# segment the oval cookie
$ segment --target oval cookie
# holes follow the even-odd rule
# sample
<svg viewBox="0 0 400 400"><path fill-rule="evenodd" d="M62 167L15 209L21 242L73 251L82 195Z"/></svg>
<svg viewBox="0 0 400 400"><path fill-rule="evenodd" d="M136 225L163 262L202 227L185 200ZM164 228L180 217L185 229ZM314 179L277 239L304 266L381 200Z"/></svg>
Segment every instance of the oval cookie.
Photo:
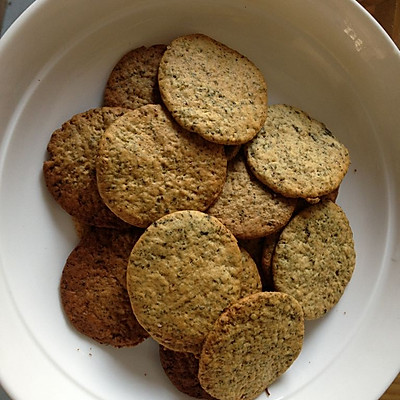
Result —
<svg viewBox="0 0 400 400"><path fill-rule="evenodd" d="M265 121L267 110L267 88L263 75L256 66L243 55L207 36L200 34L193 34L180 37L172 41L161 59L158 78L161 95L166 106L181 126L190 131L195 132L212 142L223 144L242 144L254 137Z"/></svg>
<svg viewBox="0 0 400 400"><path fill-rule="evenodd" d="M282 293L272 292L261 292L246 297L231 305L220 317L204 343L199 362L199 380L202 387L211 395L221 400L244 399L254 399L289 368L298 356L302 348L304 333L304 323L302 310L297 301L290 296Z"/></svg>
<svg viewBox="0 0 400 400"><path fill-rule="evenodd" d="M295 199L286 198L273 192L252 175L248 170L242 157L238 156L228 164L226 181L221 193L217 199L207 211L207 213L221 220L236 237L240 239L252 239L266 236L278 230L288 222L295 209L296 203Z"/></svg>
<svg viewBox="0 0 400 400"><path fill-rule="evenodd" d="M326 199L301 211L283 230L276 245L272 261L272 272L275 289L289 294L296 298L303 307L305 319L315 319L321 317L338 302L351 278L355 265L355 254L353 236L348 220L343 210L338 205Z"/></svg>
<svg viewBox="0 0 400 400"><path fill-rule="evenodd" d="M123 220L138 227L146 227L155 220L169 213L179 210L189 209L203 211L212 203L221 191L226 175L226 159L223 146L210 143L198 136L194 136L176 124L167 111L161 105L147 105L127 113L107 129L99 145L99 155L97 165L97 179L99 192L104 201L111 210Z"/></svg>
<svg viewBox="0 0 400 400"><path fill-rule="evenodd" d="M78 331L102 344L107 344L116 347L124 347L137 345L149 336L145 330L138 323L132 311L128 294L126 288L126 276L127 262L130 252L140 233L138 230L122 231L99 228L91 228L85 232L79 243L69 256L63 270L60 285L60 293L62 305L66 315L72 324Z"/></svg>
<svg viewBox="0 0 400 400"><path fill-rule="evenodd" d="M109 76L104 93L103 106L123 107L131 109L135 109L147 104L161 104L161 98L158 87L158 69L161 58L166 48L164 44L147 47L142 46L128 52L117 62Z"/></svg>
<svg viewBox="0 0 400 400"><path fill-rule="evenodd" d="M138 320L154 339L164 346L172 350L199 353L204 339L221 312L230 304L239 298L242 286L241 279L243 268L240 250L234 237L217 219L197 211L179 211L163 217L149 226L135 245L129 259L127 274L128 290L134 312Z"/></svg>
<svg viewBox="0 0 400 400"><path fill-rule="evenodd" d="M89 110L74 116L53 133L48 144L49 159L43 163L43 172L47 188L54 198L63 208L68 213L83 223L100 227L129 227L125 223L115 216L106 206L98 193L96 177L96 160L99 141L106 128L127 111L127 109L104 107Z"/></svg>
<svg viewBox="0 0 400 400"><path fill-rule="evenodd" d="M348 169L350 162L349 153L345 146L336 139L323 123L317 121L304 112L292 106L280 104L269 107L268 116L264 126L253 140L245 146L247 162L255 176L274 191L287 197L318 198L335 190L340 184Z"/></svg>

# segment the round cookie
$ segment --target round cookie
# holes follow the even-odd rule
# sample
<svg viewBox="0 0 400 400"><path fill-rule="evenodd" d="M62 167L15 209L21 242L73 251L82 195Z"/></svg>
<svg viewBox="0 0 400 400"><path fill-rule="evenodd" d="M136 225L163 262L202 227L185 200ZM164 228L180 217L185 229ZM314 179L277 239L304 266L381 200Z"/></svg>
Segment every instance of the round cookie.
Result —
<svg viewBox="0 0 400 400"><path fill-rule="evenodd" d="M202 212L186 210L166 215L149 226L135 245L129 259L127 274L127 286L133 310L138 320L154 339L167 348L178 351L199 353L205 337L222 311L230 304L240 297L242 282L243 268L240 250L234 237L225 226L216 219Z"/></svg>
<svg viewBox="0 0 400 400"><path fill-rule="evenodd" d="M138 323L132 311L128 294L126 288L126 275L127 261L131 250L140 233L139 230L122 231L100 228L91 228L85 232L79 243L69 256L64 267L60 283L60 293L62 305L66 315L71 323L78 331L102 344L107 344L116 347L124 347L137 345L149 336L145 330Z"/></svg>
<svg viewBox="0 0 400 400"><path fill-rule="evenodd" d="M177 38L171 42L161 59L158 78L161 95L166 106L181 126L188 130L199 134L208 140L217 143L231 145L245 143L255 136L262 127L267 115L267 87L263 75L256 66L243 55L207 36L200 34L193 34Z"/></svg>
<svg viewBox="0 0 400 400"><path fill-rule="evenodd" d="M276 194L249 173L243 157L237 157L228 163L227 178L221 193L217 199L207 211L207 213L221 220L236 237L240 239L252 239L268 235L278 230L288 222L294 212L296 204L296 200L287 198Z"/></svg>
<svg viewBox="0 0 400 400"><path fill-rule="evenodd" d="M253 140L246 145L245 149L247 162L255 176L274 191L288 197L315 198L325 195L335 190L340 184L348 169L350 162L349 153L345 146L339 142L325 126L297 108L282 104L269 106L267 119L264 126Z"/></svg>
<svg viewBox="0 0 400 400"><path fill-rule="evenodd" d="M162 346L159 346L159 355L161 364L167 376L173 385L180 391L192 397L202 399L206 399L210 400L214 398L207 393L200 385L198 378L198 369L199 361L194 354L185 352L177 352L166 348Z"/></svg>
<svg viewBox="0 0 400 400"><path fill-rule="evenodd" d="M92 109L74 116L63 124L61 128L54 131L48 144L49 159L43 163L43 172L47 188L56 201L62 206L65 211L85 224L101 227L129 227L111 212L102 200L98 192L96 177L96 160L99 141L106 128L127 111L126 109L105 107Z"/></svg>
<svg viewBox="0 0 400 400"><path fill-rule="evenodd" d="M147 105L127 113L108 128L100 142L97 166L97 181L100 194L107 206L124 221L138 227L145 227L162 216L178 210L190 209L203 211L212 203L219 194L225 181L227 163L223 147L206 141L199 136L191 134L179 126L161 105Z"/></svg>
<svg viewBox="0 0 400 400"><path fill-rule="evenodd" d="M315 319L321 317L338 302L351 278L355 265L355 252L352 232L347 218L343 210L338 205L328 200L324 200L303 210L284 228L276 245L272 261L272 272L275 289L289 294L296 298L303 307L305 319Z"/></svg>
<svg viewBox="0 0 400 400"><path fill-rule="evenodd" d="M242 285L241 292L241 297L245 297L248 295L262 291L262 287L261 278L259 274L258 269L256 264L249 253L242 247L240 247L241 254L243 267Z"/></svg>
<svg viewBox="0 0 400 400"><path fill-rule="evenodd" d="M161 98L158 87L158 69L161 58L167 46L160 44L147 47L143 46L130 51L123 56L116 64L111 72L105 87L103 103L104 106L121 107L135 109L147 104L161 104Z"/></svg>
<svg viewBox="0 0 400 400"><path fill-rule="evenodd" d="M298 356L302 347L304 335L304 321L301 307L295 299L283 293L271 292L261 292L243 298L226 309L216 322L214 327L207 337L202 350L199 362L199 380L202 387L211 395L221 400L242 399L254 399L289 368Z"/></svg>

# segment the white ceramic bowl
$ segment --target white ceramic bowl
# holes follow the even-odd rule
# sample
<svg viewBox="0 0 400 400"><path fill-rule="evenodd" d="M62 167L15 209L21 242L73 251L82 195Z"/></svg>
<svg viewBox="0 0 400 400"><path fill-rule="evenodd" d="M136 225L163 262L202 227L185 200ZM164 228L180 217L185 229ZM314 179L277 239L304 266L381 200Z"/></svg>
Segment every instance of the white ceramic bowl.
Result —
<svg viewBox="0 0 400 400"><path fill-rule="evenodd" d="M342 185L338 201L349 217L354 233L357 255L357 265L353 278L340 302L325 318L306 325L306 339L302 353L286 374L270 387L270 400L377 399L400 370L400 249L399 242L400 174L400 53L381 28L355 1L345 0L320 1L316 0L79 0L37 0L6 33L0 42L0 130L1 134L0 163L0 374L2 383L14 399L102 399L106 400L187 398L172 387L159 365L156 345L150 340L132 349L119 350L99 345L80 335L67 322L60 307L58 284L64 261L76 242L71 220L47 193L41 171L50 134L74 114L100 105L105 81L115 62L127 51L138 46L165 43L182 34L200 32L207 34L243 53L261 68L269 84L269 103L283 102L300 107L324 122L350 150L352 165Z"/></svg>

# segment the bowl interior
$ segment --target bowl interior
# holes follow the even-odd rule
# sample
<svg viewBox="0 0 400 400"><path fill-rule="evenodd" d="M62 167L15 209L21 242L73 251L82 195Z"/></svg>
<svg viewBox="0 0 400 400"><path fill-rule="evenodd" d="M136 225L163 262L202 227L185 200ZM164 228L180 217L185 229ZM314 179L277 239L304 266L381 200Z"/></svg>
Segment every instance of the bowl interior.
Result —
<svg viewBox="0 0 400 400"><path fill-rule="evenodd" d="M24 333L47 361L38 363L37 373L63 375L62 399L78 392L82 399L185 398L172 387L159 365L157 345L150 340L133 349L117 349L101 346L78 334L67 322L60 306L58 284L64 262L77 241L71 219L54 202L46 190L41 171L50 134L72 115L100 105L106 79L116 61L128 50L144 45L165 43L182 34L200 32L208 35L243 53L261 69L268 83L269 103L287 103L301 108L324 123L350 150L352 165L341 186L338 202L348 215L354 234L357 256L357 265L354 275L339 304L325 318L307 324L303 351L289 371L270 388L270 399L296 399L305 392L309 399L318 399L324 385L318 383L321 375L328 371L335 385L343 385L351 394L362 393L347 383L340 360L348 354L350 369L354 362L354 342L375 310L377 302L382 296L383 286L395 265L388 261L395 249L398 230L393 219L398 213L398 180L396 173L394 150L400 146L390 131L400 119L392 115L387 121L377 113L394 98L394 87L373 68L382 65L392 49L388 40L353 2L332 1L329 5L313 1L303 1L301 6L287 1L200 1L169 0L97 2L95 7L87 2L72 0L63 10L52 1L39 1L5 37L2 56L15 61L16 69L7 69L0 86L9 91L5 76L13 83L13 96L5 107L0 188L0 250L6 295L11 299L8 314L15 313L24 327ZM11 372L4 371L4 383L20 398L42 398L26 396L26 389L17 386ZM383 374L376 386L369 385L364 398L377 398L385 380ZM382 57L370 47L379 44ZM366 89L366 79L375 83ZM52 32L49 39L43 40L45 33ZM394 54L395 63L400 66L399 58ZM14 343L18 358L21 352ZM341 391L333 391L332 399ZM386 87L386 98L381 96ZM35 51L29 49L34 42Z"/></svg>

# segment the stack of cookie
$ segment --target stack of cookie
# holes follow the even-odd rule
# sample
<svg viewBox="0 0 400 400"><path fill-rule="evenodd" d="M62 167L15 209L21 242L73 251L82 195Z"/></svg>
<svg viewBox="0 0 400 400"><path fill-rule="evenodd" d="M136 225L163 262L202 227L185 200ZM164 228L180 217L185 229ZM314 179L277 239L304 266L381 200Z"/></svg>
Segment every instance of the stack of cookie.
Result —
<svg viewBox="0 0 400 400"><path fill-rule="evenodd" d="M181 391L197 398L254 399L290 367L301 351L304 334L304 320L322 317L338 302L351 277L355 263L354 243L349 223L342 209L334 202L350 162L348 151L325 126L298 108L284 104L268 105L266 82L260 70L240 53L202 34L181 36L167 45L138 48L126 54L117 62L106 83L102 107L85 111L73 117L52 134L48 147L49 157L43 167L46 185L56 201L74 218L81 241L66 260L60 283L61 299L66 315L76 329L100 343L120 347L137 345L149 336L159 343L161 364L173 384Z"/></svg>

